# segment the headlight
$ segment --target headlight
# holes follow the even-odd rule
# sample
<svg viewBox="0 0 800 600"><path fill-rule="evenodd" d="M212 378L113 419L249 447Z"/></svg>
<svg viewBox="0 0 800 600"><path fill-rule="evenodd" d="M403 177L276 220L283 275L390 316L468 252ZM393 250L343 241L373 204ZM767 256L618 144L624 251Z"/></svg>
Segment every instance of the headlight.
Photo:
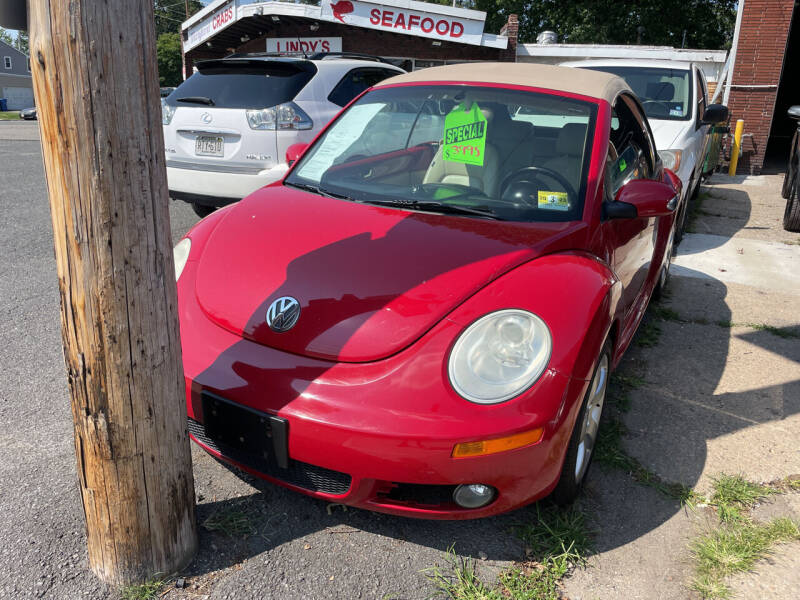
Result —
<svg viewBox="0 0 800 600"><path fill-rule="evenodd" d="M184 238L175 246L173 251L175 272L175 280L177 282L185 266L189 256L191 245L191 240L188 238Z"/></svg>
<svg viewBox="0 0 800 600"><path fill-rule="evenodd" d="M450 355L448 372L452 386L464 399L481 404L492 404L502 402L518 395L533 384L541 375L549 362L552 346L552 338L547 326L541 318L527 311L516 309L508 309L491 313L477 320L464 331L456 342Z"/></svg>
<svg viewBox="0 0 800 600"><path fill-rule="evenodd" d="M658 152L662 160L663 166L675 172L680 168L682 154L681 150L674 149L672 150L662 150Z"/></svg>
<svg viewBox="0 0 800 600"><path fill-rule="evenodd" d="M174 105L167 104L165 100L161 98L162 114L162 125L169 125L174 115L176 108Z"/></svg>

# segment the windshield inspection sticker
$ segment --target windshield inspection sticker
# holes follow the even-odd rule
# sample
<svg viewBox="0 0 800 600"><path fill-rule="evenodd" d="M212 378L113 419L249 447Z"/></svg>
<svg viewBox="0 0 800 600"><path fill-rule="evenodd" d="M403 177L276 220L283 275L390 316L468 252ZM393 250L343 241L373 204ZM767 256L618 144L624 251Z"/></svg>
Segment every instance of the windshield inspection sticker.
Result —
<svg viewBox="0 0 800 600"><path fill-rule="evenodd" d="M444 141L443 156L445 161L472 165L483 166L486 141L487 121L475 101L469 110L462 104L446 116L444 126Z"/></svg>
<svg viewBox="0 0 800 600"><path fill-rule="evenodd" d="M564 211L568 211L570 207L568 199L568 195L566 192L546 191L538 191L538 208L540 209Z"/></svg>

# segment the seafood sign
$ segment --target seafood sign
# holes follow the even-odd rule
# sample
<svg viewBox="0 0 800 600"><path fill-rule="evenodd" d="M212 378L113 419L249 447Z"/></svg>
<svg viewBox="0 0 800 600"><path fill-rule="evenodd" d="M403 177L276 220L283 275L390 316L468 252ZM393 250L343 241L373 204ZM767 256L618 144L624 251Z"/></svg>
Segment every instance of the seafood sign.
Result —
<svg viewBox="0 0 800 600"><path fill-rule="evenodd" d="M354 8L353 3L348 0L339 0L339 1L330 5L333 13L333 17L343 23L345 22L343 16L354 12Z"/></svg>
<svg viewBox="0 0 800 600"><path fill-rule="evenodd" d="M340 22L349 25L462 43L481 45L485 18L485 13L477 11L451 8L435 4L411 1L383 3L355 0L323 0L321 6L321 19Z"/></svg>

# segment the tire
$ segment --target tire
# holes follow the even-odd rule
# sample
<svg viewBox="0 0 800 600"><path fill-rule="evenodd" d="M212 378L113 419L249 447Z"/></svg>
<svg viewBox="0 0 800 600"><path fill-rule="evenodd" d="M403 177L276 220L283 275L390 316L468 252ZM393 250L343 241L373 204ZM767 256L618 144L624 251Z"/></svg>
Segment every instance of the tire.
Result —
<svg viewBox="0 0 800 600"><path fill-rule="evenodd" d="M793 190L796 185L796 175L798 166L797 145L798 132L796 132L792 140L791 150L788 164L782 187L782 194L783 198L788 200L791 196Z"/></svg>
<svg viewBox="0 0 800 600"><path fill-rule="evenodd" d="M672 255L673 255L672 249L671 247L668 251L667 263L663 266L652 295L653 300L657 301L661 299L668 284L669 278Z"/></svg>
<svg viewBox="0 0 800 600"><path fill-rule="evenodd" d="M211 206L202 205L197 203L192 203L192 207L197 216L203 218L209 215L217 209Z"/></svg>
<svg viewBox="0 0 800 600"><path fill-rule="evenodd" d="M610 373L611 353L610 343L607 341L602 348L595 367L592 378L583 401L571 435L559 480L550 497L558 505L567 505L572 503L580 494L590 466L601 418Z"/></svg>
<svg viewBox="0 0 800 600"><path fill-rule="evenodd" d="M792 232L800 232L800 202L798 186L797 176L791 190L791 195L787 201L784 215L783 226L785 230Z"/></svg>
<svg viewBox="0 0 800 600"><path fill-rule="evenodd" d="M685 229L688 211L689 197L683 204L680 212L677 216L677 220L675 224L674 245L677 247L680 243L683 237Z"/></svg>

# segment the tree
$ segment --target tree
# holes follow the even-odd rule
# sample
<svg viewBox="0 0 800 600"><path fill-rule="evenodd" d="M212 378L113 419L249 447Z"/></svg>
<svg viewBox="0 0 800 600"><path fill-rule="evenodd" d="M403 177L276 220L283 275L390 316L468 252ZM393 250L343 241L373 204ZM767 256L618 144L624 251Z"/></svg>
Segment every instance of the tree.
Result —
<svg viewBox="0 0 800 600"><path fill-rule="evenodd" d="M686 31L686 47L714 49L729 47L734 29L736 0L639 0L634 3L615 0L485 0L470 0L470 7L487 12L486 31L499 31L510 14L518 14L520 21L519 40L523 43L535 42L537 34L545 30L555 31L563 43L637 44L639 26L644 27L641 43L649 45L666 45L681 47Z"/></svg>
<svg viewBox="0 0 800 600"><path fill-rule="evenodd" d="M23 31L18 31L17 37L14 45L16 49L25 54L29 56L29 40L27 32Z"/></svg>
<svg viewBox="0 0 800 600"><path fill-rule="evenodd" d="M156 45L160 86L176 86L180 84L183 78L182 73L183 66L182 59L180 34L176 33L163 33L158 36Z"/></svg>
<svg viewBox="0 0 800 600"><path fill-rule="evenodd" d="M157 39L164 33L180 33L181 24L187 19L186 11L186 7L188 3L189 17L205 7L199 0L188 0L188 2L183 2L179 0L153 0L154 14Z"/></svg>
<svg viewBox="0 0 800 600"><path fill-rule="evenodd" d="M11 46L14 46L14 39L7 29L0 28L0 41L1 41Z"/></svg>

